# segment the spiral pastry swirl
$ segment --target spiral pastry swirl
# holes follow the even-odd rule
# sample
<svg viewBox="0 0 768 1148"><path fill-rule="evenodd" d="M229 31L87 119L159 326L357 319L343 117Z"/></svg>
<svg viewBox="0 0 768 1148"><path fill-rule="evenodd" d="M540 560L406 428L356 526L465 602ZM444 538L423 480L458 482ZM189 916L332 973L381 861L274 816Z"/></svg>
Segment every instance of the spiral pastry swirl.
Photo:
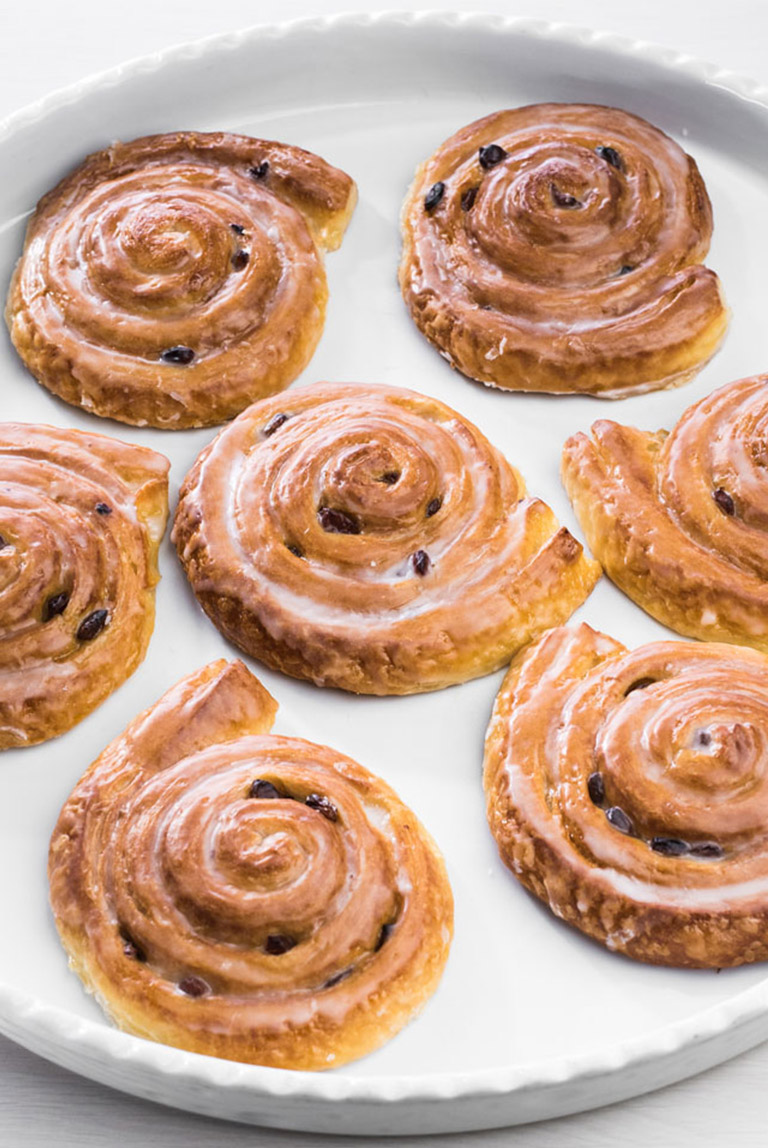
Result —
<svg viewBox="0 0 768 1148"><path fill-rule="evenodd" d="M0 749L28 746L59 735L74 726L129 677L144 656L154 625L154 587L158 580L157 553L168 515L167 482L168 460L153 451L94 434L51 427L0 423Z"/></svg>
<svg viewBox="0 0 768 1148"><path fill-rule="evenodd" d="M603 419L593 425L590 436L579 433L565 443L562 464L563 480L592 549L611 579L648 613L681 634L704 639L737 642L768 650L768 375L740 380L722 387L688 409L671 432L647 433Z"/></svg>
<svg viewBox="0 0 768 1148"><path fill-rule="evenodd" d="M768 759L768 658L738 646L661 641L632 650L583 624L551 631L515 659L498 695L486 742L485 774L488 820L505 864L557 915L613 950L652 964L690 967L726 967L768 959L768 793L765 764Z"/></svg>
<svg viewBox="0 0 768 1148"><path fill-rule="evenodd" d="M526 497L522 478L471 424L442 403L413 392L381 386L318 384L251 406L202 452L182 487L172 535L195 594L215 625L241 649L287 674L360 693L401 694L439 688L499 669L519 646L549 626L565 620L590 592L600 570L541 500Z"/></svg>
<svg viewBox="0 0 768 1148"><path fill-rule="evenodd" d="M452 934L452 896L441 857L428 834L388 786L354 762L331 749L294 738L268 736L277 704L242 664L220 660L184 678L119 736L87 771L64 806L52 838L49 863L51 901L60 935L76 971L120 1027L151 1039L214 1056L287 1068L326 1069L367 1053L396 1033L423 1004L439 982Z"/></svg>
<svg viewBox="0 0 768 1148"><path fill-rule="evenodd" d="M614 397L685 383L712 356L726 330L727 314L716 274L699 264L710 248L712 209L697 165L669 137L642 119L614 108L585 105L542 104L498 112L467 126L450 138L418 170L402 210L403 249L400 270L401 289L415 323L453 367L484 384L517 391L578 392Z"/></svg>
<svg viewBox="0 0 768 1148"><path fill-rule="evenodd" d="M308 363L322 331L328 291L320 252L338 247L356 201L356 186L346 174L298 147L231 134L179 132L118 144L90 156L40 201L28 227L24 250L12 280L6 315L13 343L32 374L54 394L93 413L129 423L174 429L217 424L234 416L251 402L285 388Z"/></svg>

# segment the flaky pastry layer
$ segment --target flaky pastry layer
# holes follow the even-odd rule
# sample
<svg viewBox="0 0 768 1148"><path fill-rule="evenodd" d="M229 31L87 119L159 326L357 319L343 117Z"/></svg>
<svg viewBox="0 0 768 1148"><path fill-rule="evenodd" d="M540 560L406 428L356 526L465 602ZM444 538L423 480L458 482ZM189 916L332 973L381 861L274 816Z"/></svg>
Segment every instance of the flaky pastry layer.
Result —
<svg viewBox="0 0 768 1148"><path fill-rule="evenodd" d="M153 630L155 586L159 578L157 558L168 515L168 460L156 452L101 435L47 426L10 423L0 424L0 748L28 746L59 735L74 726L130 676L145 654Z"/></svg>
<svg viewBox="0 0 768 1148"><path fill-rule="evenodd" d="M231 418L254 400L284 388L306 367L323 329L327 292L321 252L338 247L356 202L356 188L349 176L312 154L290 145L226 133L174 132L116 144L89 157L40 201L29 223L23 252L12 280L5 313L13 343L32 374L52 392L73 405L126 423L175 429L213 425Z"/></svg>
<svg viewBox="0 0 768 1148"><path fill-rule="evenodd" d="M550 631L516 658L499 692L486 738L484 774L488 821L504 861L522 883L558 916L617 953L659 965L720 968L768 959L768 791L764 771L768 742L768 658L750 649L717 643L657 642L632 650L583 624Z"/></svg>
<svg viewBox="0 0 768 1148"><path fill-rule="evenodd" d="M413 392L389 387L323 383L254 405L218 435L200 456L182 485L172 536L197 599L217 627L242 650L293 676L359 693L404 694L444 687L499 669L519 647L547 627L567 619L591 591L600 570L541 500L527 496L521 476L472 424L444 404Z"/></svg>
<svg viewBox="0 0 768 1148"><path fill-rule="evenodd" d="M687 409L672 431L645 432L603 419L593 425L591 435L577 434L565 443L562 461L563 480L591 548L610 578L648 613L681 634L702 639L744 643L768 652L768 376L760 375L726 385Z"/></svg>
<svg viewBox="0 0 768 1148"><path fill-rule="evenodd" d="M420 1010L439 982L452 935L452 896L442 860L428 833L386 784L337 751L302 740L269 735L277 705L242 663L219 660L185 677L126 729L87 770L63 808L51 840L49 868L51 902L60 936L76 972L114 1021L128 1032L195 1052L283 1068L324 1070L363 1055L386 1041Z"/></svg>
<svg viewBox="0 0 768 1148"><path fill-rule="evenodd" d="M611 398L685 383L713 355L725 332L728 316L716 274L701 264L709 249L712 227L711 204L696 164L670 137L637 116L613 108L590 105L540 104L494 113L456 132L418 170L402 209L401 290L415 323L453 367L484 384L511 390L594 394Z"/></svg>

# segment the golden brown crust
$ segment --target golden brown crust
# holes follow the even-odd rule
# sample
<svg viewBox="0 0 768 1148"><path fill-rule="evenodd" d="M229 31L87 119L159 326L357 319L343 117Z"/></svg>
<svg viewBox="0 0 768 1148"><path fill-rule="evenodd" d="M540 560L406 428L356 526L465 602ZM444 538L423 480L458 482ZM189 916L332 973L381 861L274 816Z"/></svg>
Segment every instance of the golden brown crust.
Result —
<svg viewBox="0 0 768 1148"><path fill-rule="evenodd" d="M542 104L498 112L465 127L449 139L418 170L402 210L403 251L400 269L401 290L415 323L451 365L469 377L504 389L561 393L576 392L615 397L685 383L712 356L726 331L727 313L716 274L699 264L708 251L712 227L711 204L696 164L670 138L644 120L617 109L590 105Z"/></svg>
<svg viewBox="0 0 768 1148"><path fill-rule="evenodd" d="M254 405L223 431L201 455L183 483L172 536L196 596L215 625L241 649L290 675L360 693L405 694L442 687L500 669L516 649L547 627L565 620L590 592L600 571L542 501L527 497L521 477L475 427L442 403L410 391L386 387L325 383Z"/></svg>
<svg viewBox="0 0 768 1148"><path fill-rule="evenodd" d="M168 460L156 452L100 435L52 427L5 423L0 429L0 749L32 745L57 736L74 726L130 676L145 655L154 625L154 589L158 579L157 558L168 515Z"/></svg>
<svg viewBox="0 0 768 1148"><path fill-rule="evenodd" d="M761 654L735 646L660 641L628 652L621 644L583 625L552 630L515 659L499 692L487 736L484 773L488 820L503 860L525 886L550 907L555 914L613 950L653 964L692 967L725 967L768 959L768 854L766 850L764 761L768 730L768 660Z"/></svg>
<svg viewBox="0 0 768 1148"><path fill-rule="evenodd" d="M563 480L592 550L612 580L648 613L678 632L693 637L742 643L768 652L768 490L766 440L768 421L768 376L762 375L727 384L688 409L671 432L647 433L603 419L593 425L590 437L579 433L565 443L562 465Z"/></svg>
<svg viewBox="0 0 768 1148"><path fill-rule="evenodd" d="M130 1032L195 1052L284 1068L326 1069L363 1055L391 1038L423 1005L439 982L452 935L452 897L441 856L428 834L388 786L351 760L331 749L293 738L267 736L278 706L242 663L220 660L186 677L129 726L88 769L63 808L52 837L49 861L51 901L60 935L75 970L117 1024Z"/></svg>
<svg viewBox="0 0 768 1148"><path fill-rule="evenodd" d="M327 291L320 251L338 247L356 201L356 186L347 175L301 148L227 133L178 132L146 137L93 154L41 200L31 220L8 297L6 317L16 350L40 383L72 405L128 423L176 429L212 425L229 419L254 400L285 388L308 363L323 329ZM164 352L195 353L191 362L163 362Z"/></svg>

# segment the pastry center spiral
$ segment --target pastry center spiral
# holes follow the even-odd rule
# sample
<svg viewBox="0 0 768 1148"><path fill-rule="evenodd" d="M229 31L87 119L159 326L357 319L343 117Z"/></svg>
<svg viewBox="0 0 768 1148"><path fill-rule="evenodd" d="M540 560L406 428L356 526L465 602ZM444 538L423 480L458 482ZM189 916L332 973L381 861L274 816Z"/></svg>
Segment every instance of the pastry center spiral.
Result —
<svg viewBox="0 0 768 1148"><path fill-rule="evenodd" d="M669 137L643 120L616 109L587 105L543 104L497 112L457 131L419 168L403 209L403 253L400 269L401 288L416 323L450 363L472 378L509 389L616 394L681 382L709 357L723 334L727 317L715 275L701 265L712 232L712 211L697 165Z"/></svg>
<svg viewBox="0 0 768 1148"><path fill-rule="evenodd" d="M396 883L387 845L367 818L365 808L323 769L333 795L320 802L312 787L318 780L296 760L300 743L286 743L288 752L282 756L266 742L251 741L237 750L213 748L149 779L115 826L110 879L118 919L156 972L173 978L179 965L179 937L181 932L186 963L208 982L216 985L242 949L242 978L252 986L276 979L269 938L280 937L286 949L295 950L285 977L296 977L297 961L307 982L319 984L374 949L383 922L397 917ZM255 760L260 774L280 778L277 798L250 797ZM139 858L130 871L124 867L127 857Z"/></svg>

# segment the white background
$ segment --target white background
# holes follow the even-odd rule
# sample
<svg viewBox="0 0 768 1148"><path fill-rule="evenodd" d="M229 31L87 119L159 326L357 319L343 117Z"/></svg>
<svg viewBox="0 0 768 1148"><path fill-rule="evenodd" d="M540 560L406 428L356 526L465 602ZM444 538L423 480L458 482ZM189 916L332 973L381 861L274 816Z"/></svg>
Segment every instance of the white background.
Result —
<svg viewBox="0 0 768 1148"><path fill-rule="evenodd" d="M3 12L0 78L0 117L84 76L181 42L258 23L338 11L344 0L196 0L164 5L156 0L133 0L117 8L98 0L51 1L21 4ZM122 1145L200 1146L300 1148L323 1148L330 1139L227 1125L166 1109L117 1094L48 1064L0 1038L0 1143L11 1148L52 1144L59 1148ZM423 1148L461 1143L477 1148L514 1144L516 1148L634 1146L689 1144L737 1146L765 1145L768 1116L768 1044L695 1079L657 1093L592 1113L514 1130L425 1139ZM768 82L768 4L763 0L646 0L632 4L597 0L560 0L495 3L490 0L465 0L457 7L581 24L660 43ZM382 1L352 0L345 6L369 11L382 6ZM369 1141L371 1148L382 1144L416 1145L415 1137L399 1141ZM435 4L396 4L412 10L447 7Z"/></svg>

